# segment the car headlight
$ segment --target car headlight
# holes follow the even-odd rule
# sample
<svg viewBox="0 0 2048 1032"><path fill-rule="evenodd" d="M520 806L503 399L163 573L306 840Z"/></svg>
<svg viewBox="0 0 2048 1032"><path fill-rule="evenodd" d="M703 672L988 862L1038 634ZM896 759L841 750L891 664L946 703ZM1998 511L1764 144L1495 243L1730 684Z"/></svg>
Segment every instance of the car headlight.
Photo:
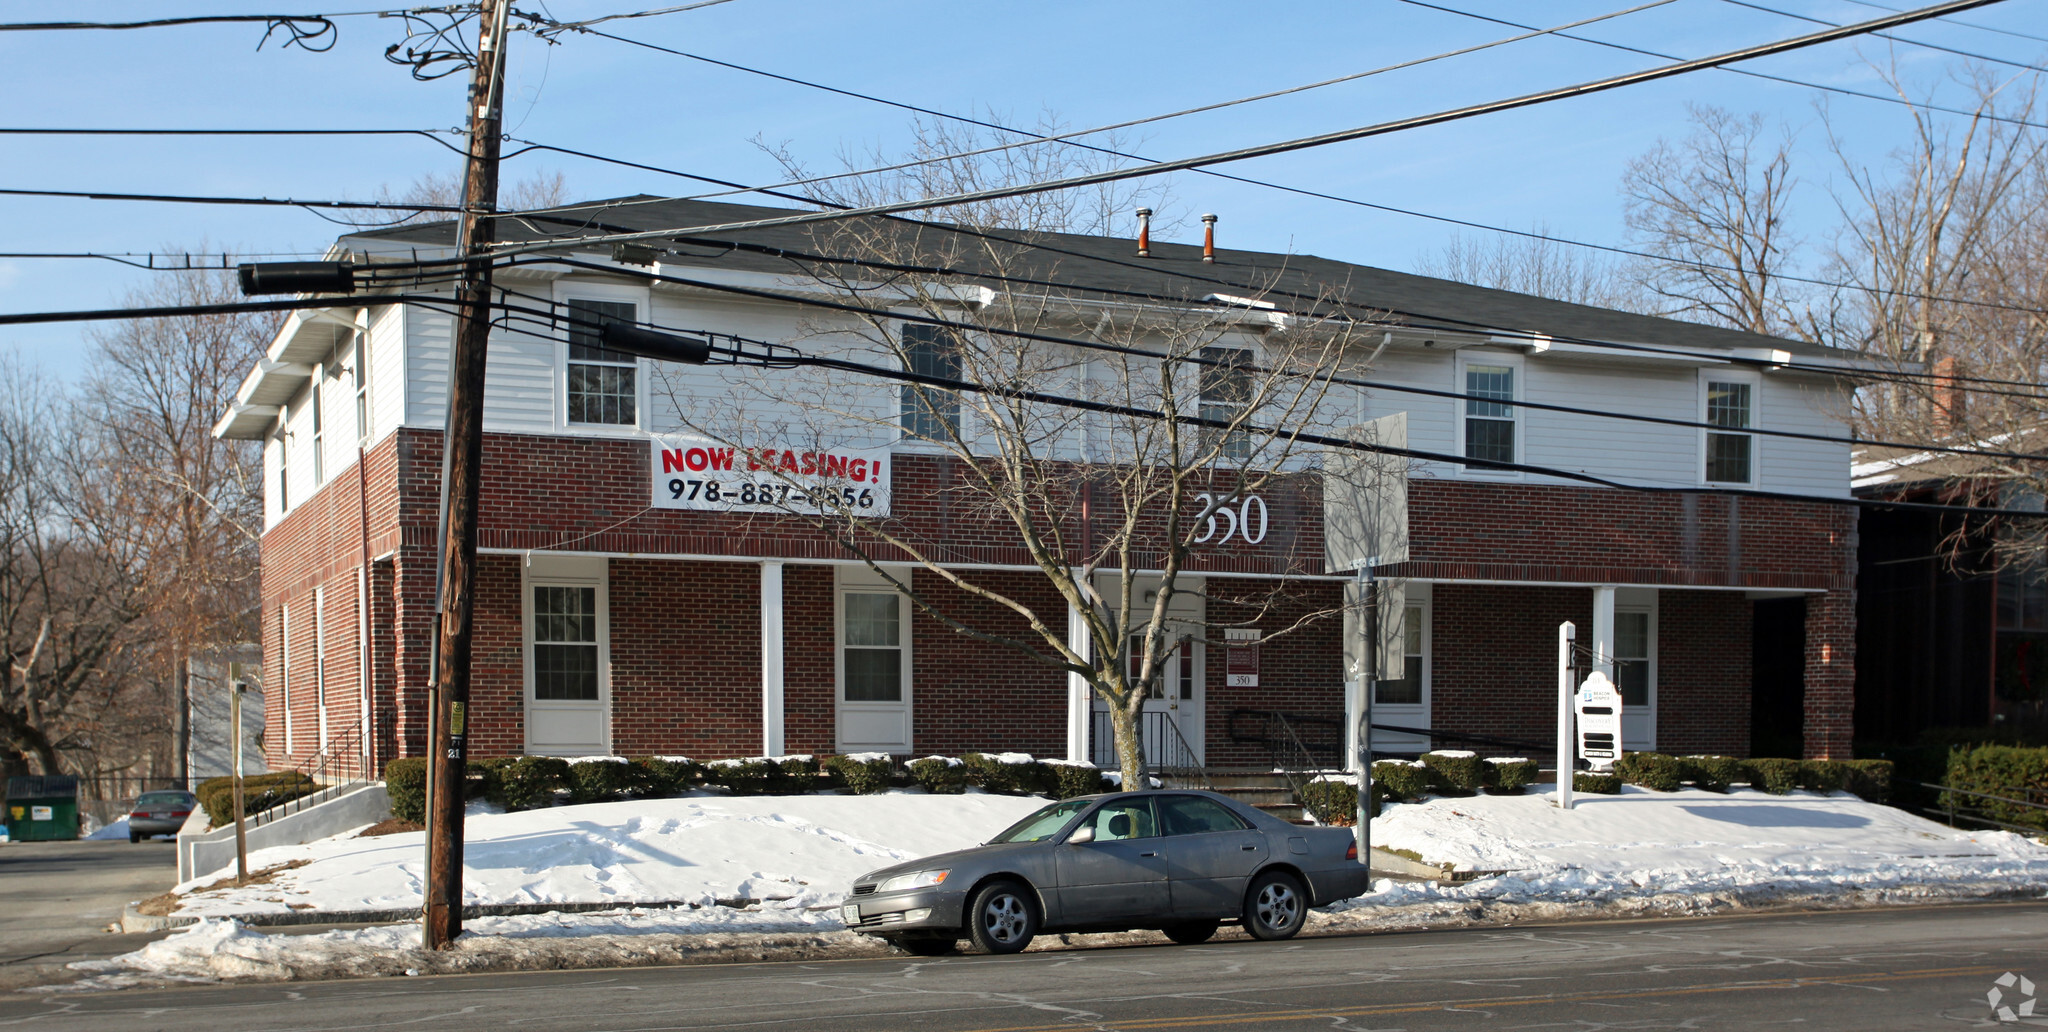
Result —
<svg viewBox="0 0 2048 1032"><path fill-rule="evenodd" d="M948 869L940 869L895 876L883 881L878 887L877 892L891 892L938 885L944 882L949 873Z"/></svg>

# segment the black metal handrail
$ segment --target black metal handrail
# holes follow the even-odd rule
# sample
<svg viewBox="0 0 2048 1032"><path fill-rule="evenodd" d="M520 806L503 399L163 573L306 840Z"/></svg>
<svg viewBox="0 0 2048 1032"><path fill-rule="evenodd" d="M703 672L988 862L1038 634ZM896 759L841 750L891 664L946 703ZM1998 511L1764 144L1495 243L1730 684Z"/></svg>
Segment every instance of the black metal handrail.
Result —
<svg viewBox="0 0 2048 1032"><path fill-rule="evenodd" d="M2020 825L1999 821L1987 816L1983 807L1960 807L1956 805L1956 797L1963 796L1992 801L2028 810L2048 812L2048 804L1961 789L1939 784L1911 781L1905 783L1942 792L1941 805L1937 807L1923 807L1921 812L1934 816L1944 816L1949 826L1956 827L1959 819L2007 830L2031 834L2041 834L2044 829L2039 826Z"/></svg>
<svg viewBox="0 0 2048 1032"><path fill-rule="evenodd" d="M1238 708L1231 711L1230 720L1231 740L1238 743L1269 744L1268 718L1277 717L1294 726L1330 729L1335 744L1318 744L1317 748L1331 749L1334 766L1342 766L1343 719L1324 716L1247 708ZM1522 751L1535 756L1554 756L1555 745L1503 737L1482 735L1441 729L1377 723L1371 723L1372 730L1421 736L1431 739ZM1257 733L1242 731L1244 717L1258 717L1262 725Z"/></svg>
<svg viewBox="0 0 2048 1032"><path fill-rule="evenodd" d="M369 762L363 755L364 722L360 718L336 735L330 735L327 746L291 769L307 775L319 787L313 792L247 817L250 826L259 826L305 810L338 797L356 786L370 782Z"/></svg>

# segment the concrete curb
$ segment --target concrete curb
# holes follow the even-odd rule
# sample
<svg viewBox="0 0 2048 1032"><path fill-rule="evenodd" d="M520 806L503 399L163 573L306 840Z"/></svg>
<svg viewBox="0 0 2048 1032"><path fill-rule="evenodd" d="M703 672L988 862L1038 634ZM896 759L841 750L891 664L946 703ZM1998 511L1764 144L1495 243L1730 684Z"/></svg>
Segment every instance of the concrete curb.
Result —
<svg viewBox="0 0 2048 1032"><path fill-rule="evenodd" d="M422 914L418 908L372 910L298 910L208 914L204 917L220 919L231 918L251 927L347 924L381 924L418 920ZM510 916L550 913L585 913L637 908L644 909L694 908L698 905L692 901L670 900L642 902L625 901L576 903L474 904L463 906L464 920L487 916ZM197 924L203 917L191 914L142 915L131 902L124 908L120 924L124 932L149 932L179 929ZM714 905L738 909L764 902L756 899L735 898L714 901Z"/></svg>

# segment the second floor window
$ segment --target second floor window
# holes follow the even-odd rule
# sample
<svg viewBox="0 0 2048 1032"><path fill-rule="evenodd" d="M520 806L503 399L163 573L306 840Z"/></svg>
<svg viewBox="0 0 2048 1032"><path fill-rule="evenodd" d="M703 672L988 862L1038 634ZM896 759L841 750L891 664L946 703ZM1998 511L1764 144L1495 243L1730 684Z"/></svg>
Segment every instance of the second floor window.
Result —
<svg viewBox="0 0 2048 1032"><path fill-rule="evenodd" d="M1240 427L1253 397L1254 385L1251 372L1252 354L1249 350L1214 347L1203 347L1200 352L1199 415L1206 422L1237 423ZM1220 452L1222 458L1241 461L1251 457L1253 442L1248 432L1205 425L1203 438L1206 443L1223 434Z"/></svg>
<svg viewBox="0 0 2048 1032"><path fill-rule="evenodd" d="M1714 483L1750 484L1754 479L1754 437L1742 431L1754 428L1754 386L1749 382L1709 380L1706 385L1705 420L1711 429L1706 430L1705 480Z"/></svg>
<svg viewBox="0 0 2048 1032"><path fill-rule="evenodd" d="M906 381L901 386L901 426L906 439L944 441L958 434L960 427L960 400L954 389ZM906 371L916 374L954 380L962 379L962 356L958 338L945 328L920 324L906 324L902 331L902 354Z"/></svg>
<svg viewBox="0 0 2048 1032"><path fill-rule="evenodd" d="M1510 463L1516 460L1515 369L1512 365L1471 363L1464 367L1464 392L1467 396L1464 406L1465 458Z"/></svg>
<svg viewBox="0 0 2048 1032"><path fill-rule="evenodd" d="M636 305L630 302L571 299L566 303L571 320L568 328L567 421L572 424L637 425L637 361L633 356L602 347L601 327L607 322L636 322Z"/></svg>

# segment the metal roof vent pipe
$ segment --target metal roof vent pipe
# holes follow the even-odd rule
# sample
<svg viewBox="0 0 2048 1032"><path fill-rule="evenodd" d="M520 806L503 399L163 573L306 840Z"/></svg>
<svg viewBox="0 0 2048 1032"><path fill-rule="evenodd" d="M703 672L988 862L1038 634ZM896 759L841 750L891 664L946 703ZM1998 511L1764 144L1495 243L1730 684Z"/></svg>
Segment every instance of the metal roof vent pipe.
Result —
<svg viewBox="0 0 2048 1032"><path fill-rule="evenodd" d="M1135 213L1139 223L1137 243L1137 257L1150 257L1149 238L1149 222L1153 213L1152 209L1141 207Z"/></svg>
<svg viewBox="0 0 2048 1032"><path fill-rule="evenodd" d="M1214 234L1218 216L1210 212L1201 216L1201 220L1205 225L1202 262L1213 263L1215 258Z"/></svg>

